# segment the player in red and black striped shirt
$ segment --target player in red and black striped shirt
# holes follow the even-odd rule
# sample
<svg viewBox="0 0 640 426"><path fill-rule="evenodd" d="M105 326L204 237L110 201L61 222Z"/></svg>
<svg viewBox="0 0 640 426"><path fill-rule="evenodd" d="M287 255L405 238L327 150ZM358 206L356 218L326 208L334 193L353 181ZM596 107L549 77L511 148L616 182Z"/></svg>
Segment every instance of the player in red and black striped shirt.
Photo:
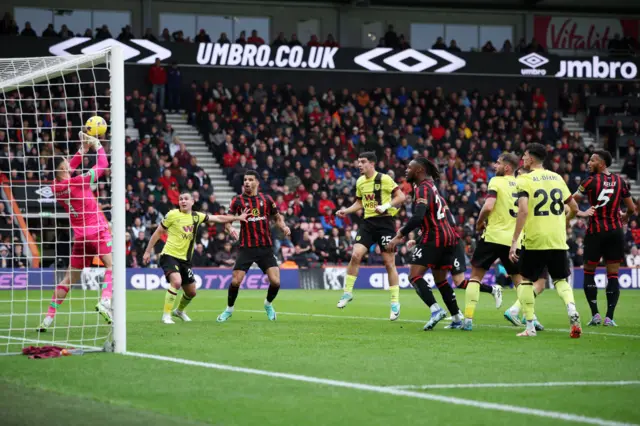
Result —
<svg viewBox="0 0 640 426"><path fill-rule="evenodd" d="M608 168L612 162L612 155L607 151L596 151L591 157L588 163L589 171L593 174L583 181L573 197L579 202L585 195L594 211L590 219L585 242L584 256L585 260L584 271L584 291L593 316L588 325L593 326L600 325L602 321L597 304L597 288L595 282L595 271L602 258L605 260L608 280L606 290L608 308L604 322L604 326L616 326L614 319L614 312L620 295L618 277L619 267L624 255L624 235L623 226L635 212L635 206L626 183L619 175L610 172ZM620 210L623 201L628 210L622 216Z"/></svg>
<svg viewBox="0 0 640 426"><path fill-rule="evenodd" d="M240 247L232 275L232 281L228 291L228 305L224 312L218 316L217 321L222 322L227 321L232 315L239 288L249 269L255 262L267 276L270 283L264 304L269 320L276 320L276 313L272 305L280 287L280 272L276 258L274 254L270 226L270 219L274 219L277 225L283 232L285 236L290 236L290 229L286 226L283 216L279 214L277 207L272 197L258 192L259 182L259 175L254 171L247 171L244 176L243 193L237 196L232 200L229 212L242 212L249 210L250 214L246 222L242 223L240 235ZM229 226L226 231L231 231Z"/></svg>
<svg viewBox="0 0 640 426"><path fill-rule="evenodd" d="M397 234L387 246L387 251L393 251L396 245L405 239L408 234L420 225L421 231L421 236L413 251L410 267L410 281L423 301L431 308L431 318L424 327L424 330L432 330L438 322L446 317L446 312L437 304L429 286L423 278L428 269L432 270L434 280L452 316L461 315L453 290L447 280L447 272L452 269L459 237L447 218L448 210L446 203L439 193L434 183L439 177L439 171L436 165L424 157L419 157L411 161L407 169L407 181L415 185L413 215L405 226L399 230Z"/></svg>

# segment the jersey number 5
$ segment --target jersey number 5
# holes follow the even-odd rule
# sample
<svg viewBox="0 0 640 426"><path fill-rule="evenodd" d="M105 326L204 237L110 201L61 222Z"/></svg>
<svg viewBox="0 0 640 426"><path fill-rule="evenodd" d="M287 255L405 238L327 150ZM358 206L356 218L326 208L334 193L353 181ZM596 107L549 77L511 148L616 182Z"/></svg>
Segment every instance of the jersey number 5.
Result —
<svg viewBox="0 0 640 426"><path fill-rule="evenodd" d="M562 198L562 190L556 188L547 193L544 189L539 189L533 194L535 199L541 198L534 208L534 216L549 216L550 213L556 216L561 215L564 211L564 204ZM549 199L551 200L548 210L542 210L548 203Z"/></svg>
<svg viewBox="0 0 640 426"><path fill-rule="evenodd" d="M607 188L609 189L604 189L599 193L598 198L599 203L595 206L596 209L604 207L610 200L610 196L609 195L614 193L614 189L612 188Z"/></svg>

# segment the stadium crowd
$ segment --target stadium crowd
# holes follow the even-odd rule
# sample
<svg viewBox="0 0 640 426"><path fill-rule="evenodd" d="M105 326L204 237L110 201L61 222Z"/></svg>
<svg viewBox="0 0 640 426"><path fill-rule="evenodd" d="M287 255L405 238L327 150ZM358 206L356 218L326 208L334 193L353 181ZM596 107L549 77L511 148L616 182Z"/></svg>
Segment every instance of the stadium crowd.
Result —
<svg viewBox="0 0 640 426"><path fill-rule="evenodd" d="M521 154L528 142L543 142L549 149L548 167L562 175L573 192L587 175L586 164L592 148L585 146L579 134L566 132L562 116L572 108L573 93L560 99L561 110L551 110L543 91L524 83L513 94L501 89L487 96L470 89L447 94L440 88L371 88L354 91L337 88L320 94L311 86L305 88L259 84L228 87L222 82L193 82L185 93L176 64L162 69L165 75L157 84L168 90L133 90L125 99L129 130L126 140L127 214L127 265L144 267L142 255L149 238L166 213L176 205L180 190L193 192L197 209L220 214L227 208L217 201L210 179L168 123L160 105L167 96L169 108L185 107L189 122L197 128L214 157L221 164L234 190L240 192L243 172L254 169L261 175L261 190L272 195L293 233L288 239L274 229L275 252L282 261L291 260L303 266L317 262L346 263L361 219L361 213L340 220L335 211L354 202L354 187L359 172L354 162L361 151L373 151L377 154L379 170L392 176L408 197L396 220L398 227L411 216L411 188L404 176L407 164L414 156L423 155L433 159L442 170L440 189L455 217L469 257L478 239L474 222L487 195L487 183L494 174L492 164L504 150ZM108 97L95 97L101 90L72 76L64 87L52 85L50 94L41 89L39 105L32 93L8 94L0 107L0 170L12 180L34 179L38 173L46 179L53 178L47 157L59 152L70 153L76 148L69 141L78 139L68 127L77 130L98 109L108 121ZM200 230L193 261L196 266L231 266L235 247L218 225ZM570 227L570 244L574 265L581 265L586 222L579 219ZM5 207L0 202L0 231L5 239L7 256L11 259L16 243L6 230L15 228ZM632 220L627 233L628 253L640 243L640 231L637 220ZM110 206L108 173L96 186L106 212ZM407 264L409 257L405 247L401 247L396 260L399 265ZM378 247L368 255L368 264L381 264ZM67 97L67 104L45 101L50 97ZM180 90L185 97L172 100L172 90ZM93 161L89 158L83 166L90 167ZM626 89L637 93L637 85ZM0 260L5 251L0 245ZM54 137L50 130L55 122Z"/></svg>

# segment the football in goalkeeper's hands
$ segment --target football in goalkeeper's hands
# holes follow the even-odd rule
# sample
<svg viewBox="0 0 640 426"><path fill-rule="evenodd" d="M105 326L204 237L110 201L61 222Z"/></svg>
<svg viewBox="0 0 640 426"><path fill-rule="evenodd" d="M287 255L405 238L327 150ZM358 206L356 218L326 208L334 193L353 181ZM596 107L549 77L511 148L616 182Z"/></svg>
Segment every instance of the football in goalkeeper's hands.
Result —
<svg viewBox="0 0 640 426"><path fill-rule="evenodd" d="M85 129L86 133L90 136L96 137L100 137L105 135L107 130L107 123L102 117L98 116L93 116L86 121L85 125Z"/></svg>

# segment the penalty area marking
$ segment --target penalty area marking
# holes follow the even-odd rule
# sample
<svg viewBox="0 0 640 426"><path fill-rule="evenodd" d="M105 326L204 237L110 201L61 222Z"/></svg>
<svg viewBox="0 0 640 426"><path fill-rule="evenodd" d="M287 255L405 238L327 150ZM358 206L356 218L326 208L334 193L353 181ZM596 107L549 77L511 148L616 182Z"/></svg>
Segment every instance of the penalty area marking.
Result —
<svg viewBox="0 0 640 426"><path fill-rule="evenodd" d="M564 421L606 426L637 426L637 425L609 420L566 413L529 408L503 404L479 401L401 389L328 379L294 374L275 372L229 365L197 361L151 354L132 352L125 352L126 356L155 360L232 372L263 376L328 386L366 391L383 394L428 400L450 404L511 413L521 414Z"/></svg>
<svg viewBox="0 0 640 426"><path fill-rule="evenodd" d="M546 382L524 383L482 383L460 384L438 384L416 385L410 385L388 386L388 388L395 389L414 389L418 390L422 389L426 390L431 389L452 389L475 388L508 388L531 387L552 387L575 386L587 387L594 386L627 386L640 385L640 380L631 380L629 381L587 381L565 382Z"/></svg>

